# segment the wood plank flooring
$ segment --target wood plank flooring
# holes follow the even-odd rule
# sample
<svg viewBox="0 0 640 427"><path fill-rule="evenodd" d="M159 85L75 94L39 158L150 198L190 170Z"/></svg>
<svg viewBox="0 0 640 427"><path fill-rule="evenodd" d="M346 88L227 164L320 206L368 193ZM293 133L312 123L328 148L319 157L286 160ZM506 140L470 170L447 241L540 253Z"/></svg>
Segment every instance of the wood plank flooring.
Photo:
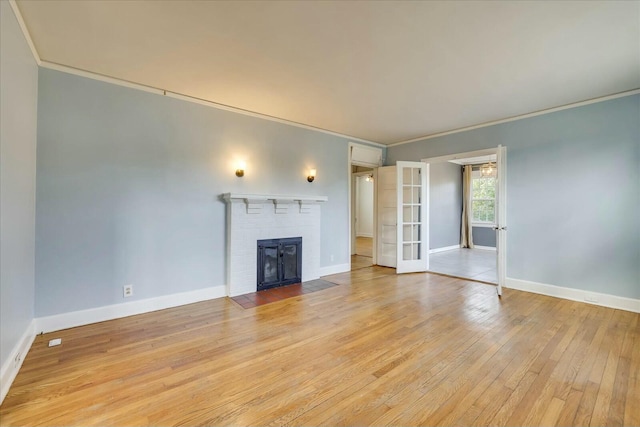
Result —
<svg viewBox="0 0 640 427"><path fill-rule="evenodd" d="M351 269L353 270L370 267L372 266L372 258L358 255L352 255L351 258Z"/></svg>
<svg viewBox="0 0 640 427"><path fill-rule="evenodd" d="M356 254L362 256L372 258L373 248L373 240L371 237L367 237L357 236L356 239Z"/></svg>
<svg viewBox="0 0 640 427"><path fill-rule="evenodd" d="M356 254L351 256L351 270L359 269L365 267L370 267L373 265L372 250L372 238L359 236L356 237L355 252Z"/></svg>
<svg viewBox="0 0 640 427"><path fill-rule="evenodd" d="M224 298L38 336L0 410L1 425L494 425L617 425L640 426L640 314L632 313L506 289L502 299L496 298L494 286L429 274L394 275L391 269L372 267L323 278L341 285L246 310ZM62 337L62 346L47 348L47 340Z"/></svg>

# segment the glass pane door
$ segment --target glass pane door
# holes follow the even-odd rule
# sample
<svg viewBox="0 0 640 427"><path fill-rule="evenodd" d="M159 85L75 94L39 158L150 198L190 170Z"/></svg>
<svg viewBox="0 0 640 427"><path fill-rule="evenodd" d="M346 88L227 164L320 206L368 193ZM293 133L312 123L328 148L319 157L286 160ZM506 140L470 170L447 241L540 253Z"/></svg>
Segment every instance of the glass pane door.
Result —
<svg viewBox="0 0 640 427"><path fill-rule="evenodd" d="M398 217L397 221L398 227L397 240L398 244L397 265L397 273L426 271L428 267L428 235L426 225L428 208L427 203L427 165L421 162L400 162L396 163L397 171L398 195Z"/></svg>

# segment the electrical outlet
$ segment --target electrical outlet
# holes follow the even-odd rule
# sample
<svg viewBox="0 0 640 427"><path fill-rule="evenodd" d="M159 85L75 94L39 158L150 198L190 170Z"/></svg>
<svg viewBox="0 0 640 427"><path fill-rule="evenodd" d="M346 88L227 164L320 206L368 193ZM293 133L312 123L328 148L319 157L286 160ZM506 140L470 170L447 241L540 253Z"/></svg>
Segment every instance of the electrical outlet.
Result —
<svg viewBox="0 0 640 427"><path fill-rule="evenodd" d="M334 256L332 253L330 256L330 261L333 262L334 260Z"/></svg>
<svg viewBox="0 0 640 427"><path fill-rule="evenodd" d="M124 298L131 297L133 294L133 285L125 285L123 288L123 296Z"/></svg>

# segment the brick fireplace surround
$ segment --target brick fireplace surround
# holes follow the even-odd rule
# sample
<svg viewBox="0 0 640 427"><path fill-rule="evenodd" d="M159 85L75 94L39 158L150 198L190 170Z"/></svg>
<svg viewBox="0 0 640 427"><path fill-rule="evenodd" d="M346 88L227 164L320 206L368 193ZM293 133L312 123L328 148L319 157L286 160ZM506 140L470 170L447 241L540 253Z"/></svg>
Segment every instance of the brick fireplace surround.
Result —
<svg viewBox="0 0 640 427"><path fill-rule="evenodd" d="M326 196L305 196L225 193L221 196L227 204L227 295L231 297L256 292L257 288L257 252L256 245L258 240L294 237L302 236L302 281L305 282L319 278L320 264L320 225L321 215L320 204L328 200Z"/></svg>

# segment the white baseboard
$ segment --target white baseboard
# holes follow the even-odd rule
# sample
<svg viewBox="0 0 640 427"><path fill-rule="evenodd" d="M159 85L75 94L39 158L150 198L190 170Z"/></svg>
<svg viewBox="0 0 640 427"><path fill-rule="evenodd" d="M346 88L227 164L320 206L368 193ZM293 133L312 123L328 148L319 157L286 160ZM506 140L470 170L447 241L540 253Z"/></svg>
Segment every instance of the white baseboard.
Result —
<svg viewBox="0 0 640 427"><path fill-rule="evenodd" d="M474 244L474 249L488 250L495 251L496 251L496 247L483 246L475 245Z"/></svg>
<svg viewBox="0 0 640 427"><path fill-rule="evenodd" d="M326 276L329 275L341 273L350 271L351 267L352 266L348 263L344 264L340 264L329 266L324 267L320 267L319 274L320 272L320 277Z"/></svg>
<svg viewBox="0 0 640 427"><path fill-rule="evenodd" d="M429 250L429 254L431 254L448 251L450 250L459 249L460 247L459 243L458 245L454 245L446 247L436 248L431 249Z"/></svg>
<svg viewBox="0 0 640 427"><path fill-rule="evenodd" d="M18 372L21 367L26 356L36 336L35 319L33 319L23 334L18 342L11 351L10 356L2 365L0 369L0 403L2 403L8 392Z"/></svg>
<svg viewBox="0 0 640 427"><path fill-rule="evenodd" d="M37 318L35 331L45 333L94 323L155 311L226 296L226 287L222 285L203 289L124 303L71 312Z"/></svg>
<svg viewBox="0 0 640 427"><path fill-rule="evenodd" d="M511 278L506 278L505 287L554 297L576 301L638 313L640 313L640 299L636 299L588 291L579 289L563 287Z"/></svg>

